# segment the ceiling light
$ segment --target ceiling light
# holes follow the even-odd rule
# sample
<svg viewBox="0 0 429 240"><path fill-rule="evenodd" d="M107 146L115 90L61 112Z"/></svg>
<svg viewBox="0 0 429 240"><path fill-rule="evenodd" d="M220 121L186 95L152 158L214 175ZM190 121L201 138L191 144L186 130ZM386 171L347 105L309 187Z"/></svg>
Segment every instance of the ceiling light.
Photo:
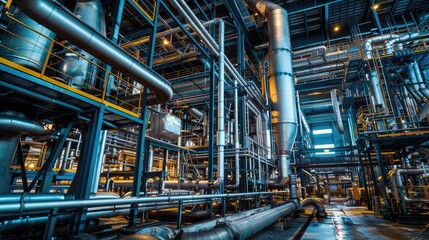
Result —
<svg viewBox="0 0 429 240"><path fill-rule="evenodd" d="M379 8L379 4L374 4L376 5L373 5L372 9L375 10L377 10Z"/></svg>
<svg viewBox="0 0 429 240"><path fill-rule="evenodd" d="M337 32L341 29L340 28L339 26L335 26L333 30L335 31L333 32Z"/></svg>
<svg viewBox="0 0 429 240"><path fill-rule="evenodd" d="M163 45L169 45L170 43L171 42L167 39L163 39Z"/></svg>

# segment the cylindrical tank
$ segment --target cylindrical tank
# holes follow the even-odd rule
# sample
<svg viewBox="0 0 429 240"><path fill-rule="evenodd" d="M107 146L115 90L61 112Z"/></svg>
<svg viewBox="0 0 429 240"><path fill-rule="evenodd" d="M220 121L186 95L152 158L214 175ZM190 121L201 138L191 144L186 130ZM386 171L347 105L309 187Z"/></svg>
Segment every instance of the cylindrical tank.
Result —
<svg viewBox="0 0 429 240"><path fill-rule="evenodd" d="M44 63L47 56L51 40L45 36L52 38L56 37L54 33L36 22L30 18L17 8L13 16L13 17L24 24L28 26L28 28L12 19L8 26L7 31L8 31L4 36L1 43L2 47L0 49L0 56L18 64L36 71L41 71Z"/></svg>
<svg viewBox="0 0 429 240"><path fill-rule="evenodd" d="M98 60L85 51L78 49L73 45L69 44L68 47L77 53L69 52L65 54L64 59L59 66L60 77L64 80L71 86L80 89L85 90L85 89L89 90L96 85L97 67L89 62L88 60L98 64ZM73 13L81 20L98 32L104 36L106 35L106 31L104 14L100 0L79 0L76 5ZM83 55L85 59L77 55L76 53Z"/></svg>

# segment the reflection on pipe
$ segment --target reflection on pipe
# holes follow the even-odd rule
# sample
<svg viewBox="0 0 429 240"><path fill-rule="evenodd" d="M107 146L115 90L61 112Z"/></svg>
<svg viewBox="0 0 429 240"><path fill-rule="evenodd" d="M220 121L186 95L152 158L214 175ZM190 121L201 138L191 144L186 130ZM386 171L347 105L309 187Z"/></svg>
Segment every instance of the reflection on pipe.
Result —
<svg viewBox="0 0 429 240"><path fill-rule="evenodd" d="M382 88L378 74L376 70L372 70L369 74L369 79L370 87L373 99L373 103L376 111L378 111L379 108L382 113L386 108L386 105L384 99Z"/></svg>
<svg viewBox="0 0 429 240"><path fill-rule="evenodd" d="M337 127L338 130L340 134L343 134L344 132L344 127L341 115L340 104L338 99L340 98L340 102L343 96L342 93L338 90L337 89L333 89L332 91L331 89L331 97L333 109L334 114Z"/></svg>
<svg viewBox="0 0 429 240"><path fill-rule="evenodd" d="M148 95L148 103L151 104L163 103L171 99L173 92L168 82L157 74L141 65L136 59L124 51L118 46L91 28L77 18L60 4L50 0L15 0L14 3L23 11L35 20L44 25L64 38L104 62L108 64L145 86L154 91L155 95Z"/></svg>

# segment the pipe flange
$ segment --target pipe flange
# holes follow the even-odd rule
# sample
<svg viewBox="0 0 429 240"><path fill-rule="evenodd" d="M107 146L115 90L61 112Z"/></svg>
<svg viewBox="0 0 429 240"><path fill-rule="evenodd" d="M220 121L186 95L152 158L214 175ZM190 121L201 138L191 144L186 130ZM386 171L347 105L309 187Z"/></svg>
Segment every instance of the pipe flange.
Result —
<svg viewBox="0 0 429 240"><path fill-rule="evenodd" d="M230 235L231 236L232 236L234 240L236 240L240 239L240 234L237 232L235 230L231 225L232 221L226 221L222 222L217 222L215 228L222 228L226 230Z"/></svg>

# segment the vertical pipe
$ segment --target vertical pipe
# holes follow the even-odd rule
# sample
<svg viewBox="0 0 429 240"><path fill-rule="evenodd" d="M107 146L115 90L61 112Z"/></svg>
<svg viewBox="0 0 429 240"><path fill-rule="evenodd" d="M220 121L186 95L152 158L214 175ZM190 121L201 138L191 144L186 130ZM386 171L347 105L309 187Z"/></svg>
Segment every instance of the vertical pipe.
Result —
<svg viewBox="0 0 429 240"><path fill-rule="evenodd" d="M102 167L104 162L105 156L105 149L108 131L104 129L101 133L100 140L98 146L98 156L96 159L93 164L96 166L96 170L94 174L93 173L93 178L92 182L93 184L91 187L91 193L97 193L100 179L100 175L103 170Z"/></svg>
<svg viewBox="0 0 429 240"><path fill-rule="evenodd" d="M225 107L224 84L225 67L224 44L224 22L220 20L219 25L219 69L218 92L218 115L217 119L218 123L218 141L217 145L218 149L218 180L220 193L223 193L224 168L224 157L225 135L225 112L224 114Z"/></svg>
<svg viewBox="0 0 429 240"><path fill-rule="evenodd" d="M412 65L413 67L417 81L419 86L419 90L425 98L426 100L429 99L429 91L425 84L425 82L422 76L418 63L415 60Z"/></svg>
<svg viewBox="0 0 429 240"><path fill-rule="evenodd" d="M152 172L153 171L154 155L154 150L152 145L149 145L148 160L148 165L147 170L148 172ZM178 165L180 165L180 161L178 158ZM180 168L177 170L180 171Z"/></svg>
<svg viewBox="0 0 429 240"><path fill-rule="evenodd" d="M376 70L372 70L371 72L370 70L369 77L370 87L372 92L374 103L375 106L377 110L380 109L380 111L384 111L386 107L383 95L382 88L380 84L380 82L377 71Z"/></svg>
<svg viewBox="0 0 429 240"><path fill-rule="evenodd" d="M412 86L411 86L414 92L418 97L420 101L425 100L423 95L420 91L420 84L417 79L416 74L413 67L414 63L409 63L411 64L407 64L407 68L409 76L409 80L410 80Z"/></svg>

